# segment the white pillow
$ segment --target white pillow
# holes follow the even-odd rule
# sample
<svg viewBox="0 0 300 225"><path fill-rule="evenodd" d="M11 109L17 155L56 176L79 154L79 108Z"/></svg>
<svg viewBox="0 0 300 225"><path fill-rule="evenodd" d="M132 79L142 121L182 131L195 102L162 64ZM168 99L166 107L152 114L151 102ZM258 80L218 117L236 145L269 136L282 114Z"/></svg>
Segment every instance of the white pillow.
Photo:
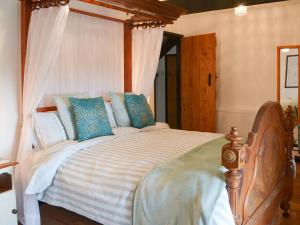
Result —
<svg viewBox="0 0 300 225"><path fill-rule="evenodd" d="M46 148L63 141L67 140L67 138L66 133L62 124L58 116L58 112L45 112L43 113L36 113L33 115L35 131L36 134L42 149L46 149Z"/></svg>
<svg viewBox="0 0 300 225"><path fill-rule="evenodd" d="M110 124L112 128L116 128L117 126L117 125L113 112L111 103L107 102L105 102L105 106L107 113Z"/></svg>
<svg viewBox="0 0 300 225"><path fill-rule="evenodd" d="M59 113L59 115L65 129L69 140L73 140L77 139L76 134L76 130L74 113L73 113L71 104L69 100L69 97L82 98L89 98L89 94L88 93L85 93L81 94L53 96L54 101L56 106Z"/></svg>
<svg viewBox="0 0 300 225"><path fill-rule="evenodd" d="M118 127L130 127L131 125L127 110L124 101L124 94L120 94L112 92L110 92L110 96L112 103L112 109L117 123Z"/></svg>

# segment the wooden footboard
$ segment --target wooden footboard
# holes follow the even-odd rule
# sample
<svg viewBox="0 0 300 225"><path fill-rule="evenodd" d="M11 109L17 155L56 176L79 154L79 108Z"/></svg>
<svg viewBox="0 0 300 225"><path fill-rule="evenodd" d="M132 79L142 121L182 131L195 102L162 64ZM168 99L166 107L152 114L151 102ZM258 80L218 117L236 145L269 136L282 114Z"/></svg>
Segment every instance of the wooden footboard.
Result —
<svg viewBox="0 0 300 225"><path fill-rule="evenodd" d="M236 225L266 225L271 224L279 205L284 211L284 216L288 216L288 211L290 207L289 202L292 198L295 169L294 167L292 151L294 139L293 136L294 120L292 114L292 109L289 107L284 115L280 103L272 102L268 102L262 106L257 114L252 130L249 134L246 144L241 144L241 139L236 128L232 128L231 132L225 137L231 142L223 147L222 156L222 164L229 170L225 174L230 203Z"/></svg>

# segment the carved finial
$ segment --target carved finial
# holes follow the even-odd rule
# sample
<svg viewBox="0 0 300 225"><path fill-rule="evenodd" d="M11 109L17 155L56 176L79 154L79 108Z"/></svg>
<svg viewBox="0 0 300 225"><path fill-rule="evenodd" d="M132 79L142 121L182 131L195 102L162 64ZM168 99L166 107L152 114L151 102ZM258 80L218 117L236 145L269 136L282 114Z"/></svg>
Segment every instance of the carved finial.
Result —
<svg viewBox="0 0 300 225"><path fill-rule="evenodd" d="M243 137L239 136L238 130L236 127L232 127L230 133L226 135L225 138L231 142L229 143L223 147L222 152L222 165L226 167L228 169L239 169L244 165L245 161L245 149L242 144L241 142L242 138Z"/></svg>
<svg viewBox="0 0 300 225"><path fill-rule="evenodd" d="M286 144L287 154L287 164L286 162L287 169L286 169L289 182L289 190L293 190L294 182L296 171L294 163L293 149L295 141L294 140L294 135L293 131L295 126L297 125L297 121L296 121L294 116L293 115L293 110L291 106L288 106L284 114L284 126L287 132L288 136ZM285 217L289 216L290 203L289 203L292 198L293 194L293 191L288 191L280 205L284 212L283 214Z"/></svg>
<svg viewBox="0 0 300 225"><path fill-rule="evenodd" d="M225 136L228 141L230 141L232 146L239 146L241 145L240 140L241 142L242 138L243 137L239 136L238 129L236 127L232 127L230 133Z"/></svg>
<svg viewBox="0 0 300 225"><path fill-rule="evenodd" d="M289 105L286 110L286 113L292 114L293 110L292 111L292 107L293 106Z"/></svg>
<svg viewBox="0 0 300 225"><path fill-rule="evenodd" d="M293 110L291 106L289 105L285 111L284 116L284 124L285 128L288 132L292 132L293 131L296 124L297 124L294 116L293 115Z"/></svg>
<svg viewBox="0 0 300 225"><path fill-rule="evenodd" d="M241 143L242 137L238 135L238 130L236 127L232 127L230 133L224 137L231 142L223 146L222 153L222 165L228 169L228 170L225 174L227 186L226 187L228 191L230 203L236 225L242 224L242 214L240 210L239 200L242 178L243 180L243 175L241 171L245 163L245 158L246 153L245 146Z"/></svg>

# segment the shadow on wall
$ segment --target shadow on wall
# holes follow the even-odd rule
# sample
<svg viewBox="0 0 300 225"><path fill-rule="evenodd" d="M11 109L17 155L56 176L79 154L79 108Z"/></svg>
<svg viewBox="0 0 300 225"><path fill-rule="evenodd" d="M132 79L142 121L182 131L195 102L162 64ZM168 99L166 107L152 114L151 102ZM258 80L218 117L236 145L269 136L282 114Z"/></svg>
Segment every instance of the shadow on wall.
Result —
<svg viewBox="0 0 300 225"><path fill-rule="evenodd" d="M20 48L19 44L20 42L19 35L20 31L19 16L19 2L15 1L1 1L0 4L0 147L0 158L12 159L16 158L19 139L20 131L20 122L19 117L21 109L20 107L21 85L20 60Z"/></svg>

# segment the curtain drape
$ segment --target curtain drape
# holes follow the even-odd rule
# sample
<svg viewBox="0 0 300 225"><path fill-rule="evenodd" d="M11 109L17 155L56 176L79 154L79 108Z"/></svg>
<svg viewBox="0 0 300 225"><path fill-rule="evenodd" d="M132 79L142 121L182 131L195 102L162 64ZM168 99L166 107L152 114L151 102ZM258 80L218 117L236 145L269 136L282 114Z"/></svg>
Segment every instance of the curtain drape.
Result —
<svg viewBox="0 0 300 225"><path fill-rule="evenodd" d="M154 82L159 60L163 37L163 28L153 28L151 29L137 29L133 30L132 39L132 66L133 92L138 93L142 93L149 97L153 99Z"/></svg>
<svg viewBox="0 0 300 225"><path fill-rule="evenodd" d="M44 95L48 81L51 76L49 73L57 57L65 28L69 10L69 6L65 6L61 7L52 7L45 9L36 10L32 12L28 36L27 52L25 68L24 86L23 95L22 127L17 160L21 163L17 168L15 175L15 179L17 194L18 211L19 219L24 225L39 225L40 223L38 203L33 196L28 196L24 195L24 189L26 166L25 160L32 150L32 140L33 134L32 115Z"/></svg>
<svg viewBox="0 0 300 225"><path fill-rule="evenodd" d="M91 97L101 96L106 94L110 91L122 92L124 89L124 28L123 24L97 18L71 13L68 17L67 23L58 57L53 68L48 84L45 91L45 97L40 105L53 105L52 96L58 94L89 93Z"/></svg>

